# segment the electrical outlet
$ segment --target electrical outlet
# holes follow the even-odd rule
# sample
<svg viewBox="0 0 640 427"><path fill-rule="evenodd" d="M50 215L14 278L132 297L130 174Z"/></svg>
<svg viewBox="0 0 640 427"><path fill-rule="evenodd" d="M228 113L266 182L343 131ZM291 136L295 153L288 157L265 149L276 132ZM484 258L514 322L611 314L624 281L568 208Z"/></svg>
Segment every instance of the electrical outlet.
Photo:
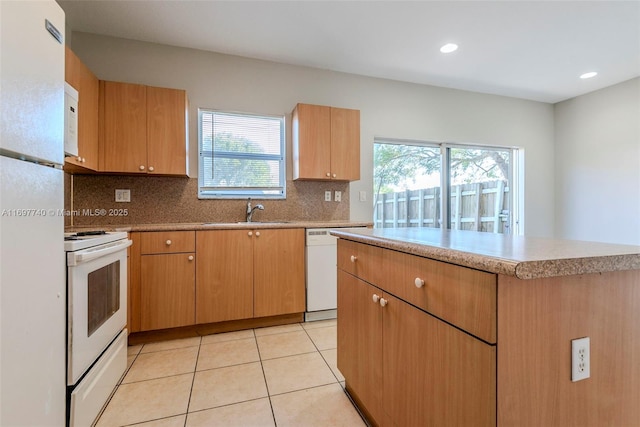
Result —
<svg viewBox="0 0 640 427"><path fill-rule="evenodd" d="M128 189L116 189L115 192L115 201L118 202L129 202L131 201L130 196L130 190Z"/></svg>
<svg viewBox="0 0 640 427"><path fill-rule="evenodd" d="M332 199L331 191L329 190L328 189L325 193L324 199L325 201L330 202Z"/></svg>
<svg viewBox="0 0 640 427"><path fill-rule="evenodd" d="M587 337L571 340L572 368L571 366L572 376L571 380L574 382L582 380L590 377L590 338Z"/></svg>
<svg viewBox="0 0 640 427"><path fill-rule="evenodd" d="M335 191L334 194L334 201L339 202L341 202L341 191Z"/></svg>

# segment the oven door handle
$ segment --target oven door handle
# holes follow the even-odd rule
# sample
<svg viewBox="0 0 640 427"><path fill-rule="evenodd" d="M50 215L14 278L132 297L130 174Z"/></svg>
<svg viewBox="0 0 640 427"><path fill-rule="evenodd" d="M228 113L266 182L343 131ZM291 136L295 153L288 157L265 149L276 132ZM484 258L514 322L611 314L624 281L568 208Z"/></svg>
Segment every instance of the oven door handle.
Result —
<svg viewBox="0 0 640 427"><path fill-rule="evenodd" d="M127 239L110 244L103 248L92 250L73 252L68 253L68 266L75 266L85 262L117 252L123 250L132 245L132 241Z"/></svg>

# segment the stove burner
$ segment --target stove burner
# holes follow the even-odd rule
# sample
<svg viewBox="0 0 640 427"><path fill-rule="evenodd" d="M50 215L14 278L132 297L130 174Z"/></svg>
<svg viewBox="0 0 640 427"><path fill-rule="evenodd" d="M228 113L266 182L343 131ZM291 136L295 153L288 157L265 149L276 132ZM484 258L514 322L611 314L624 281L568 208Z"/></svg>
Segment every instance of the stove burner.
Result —
<svg viewBox="0 0 640 427"><path fill-rule="evenodd" d="M90 231L78 232L77 231L76 236L80 237L83 236L102 235L106 234L107 233L103 230L98 230L96 231Z"/></svg>

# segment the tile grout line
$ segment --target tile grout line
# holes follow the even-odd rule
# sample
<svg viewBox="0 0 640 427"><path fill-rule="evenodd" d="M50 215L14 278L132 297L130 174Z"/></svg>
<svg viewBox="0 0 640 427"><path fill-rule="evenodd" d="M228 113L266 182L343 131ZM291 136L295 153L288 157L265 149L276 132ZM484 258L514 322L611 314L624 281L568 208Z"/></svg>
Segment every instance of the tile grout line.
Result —
<svg viewBox="0 0 640 427"><path fill-rule="evenodd" d="M202 338L200 335L200 340L196 357L196 359L193 372L192 383L189 391L189 395L187 405L185 416L184 425L184 427L186 427L188 418L189 410L191 404L191 400L193 392L193 388L195 381L195 377L197 373L197 369L202 342Z"/></svg>
<svg viewBox="0 0 640 427"><path fill-rule="evenodd" d="M267 398L268 398L271 411L272 418L275 426L277 427L277 423L273 406L271 399L271 394L269 391L269 387L264 370L263 360L258 343L257 337L255 333L255 329L253 329L253 333L256 346L258 353L261 370L262 372L266 390L267 390Z"/></svg>
<svg viewBox="0 0 640 427"><path fill-rule="evenodd" d="M303 328L307 334L308 338L309 338L316 349L316 350L320 355L320 356L336 380L336 381L341 388L340 381L335 373L331 367L328 363L321 351L316 344L305 328ZM319 328L312 328L315 329L321 329ZM326 350L330 350L332 349L328 349Z"/></svg>

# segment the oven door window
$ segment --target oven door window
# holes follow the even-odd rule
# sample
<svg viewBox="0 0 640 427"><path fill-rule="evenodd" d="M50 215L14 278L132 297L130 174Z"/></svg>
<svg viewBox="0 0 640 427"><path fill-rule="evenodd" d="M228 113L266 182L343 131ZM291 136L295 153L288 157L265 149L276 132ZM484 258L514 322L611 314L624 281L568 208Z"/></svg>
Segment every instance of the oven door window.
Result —
<svg viewBox="0 0 640 427"><path fill-rule="evenodd" d="M119 260L88 274L88 321L87 336L90 336L113 315L120 309L120 262Z"/></svg>

